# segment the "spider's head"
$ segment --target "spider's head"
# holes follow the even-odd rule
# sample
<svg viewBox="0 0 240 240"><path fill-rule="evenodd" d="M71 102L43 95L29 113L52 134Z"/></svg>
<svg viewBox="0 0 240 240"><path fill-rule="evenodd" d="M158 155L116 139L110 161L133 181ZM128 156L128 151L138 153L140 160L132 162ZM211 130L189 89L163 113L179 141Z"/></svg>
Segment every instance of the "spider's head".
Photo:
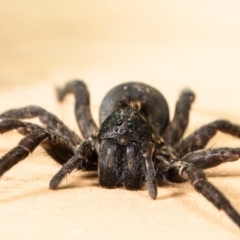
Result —
<svg viewBox="0 0 240 240"><path fill-rule="evenodd" d="M135 108L130 107L126 107L115 111L107 117L108 118L104 121L99 130L98 137L100 139L112 138L117 139L120 144L125 144L130 141L135 141L140 142L151 141L153 138L153 132L151 124L147 120L144 115Z"/></svg>

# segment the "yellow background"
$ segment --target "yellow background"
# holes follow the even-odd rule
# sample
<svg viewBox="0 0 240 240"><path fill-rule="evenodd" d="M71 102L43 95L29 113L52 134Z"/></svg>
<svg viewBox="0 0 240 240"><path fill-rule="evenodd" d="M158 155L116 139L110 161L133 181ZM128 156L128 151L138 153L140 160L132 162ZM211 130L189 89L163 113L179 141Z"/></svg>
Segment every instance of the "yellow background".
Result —
<svg viewBox="0 0 240 240"><path fill-rule="evenodd" d="M167 0L160 1L114 0L58 1L0 0L0 108L1 112L11 108L37 104L56 114L73 129L78 132L73 113L73 98L69 96L61 106L56 102L54 87L76 78L82 79L87 83L91 96L91 104L94 117L98 122L98 111L101 100L110 88L122 82L131 80L142 81L156 87L165 95L170 105L172 115L179 92L187 86L196 92L197 97L193 107L188 134L203 124L223 117L240 124L240 3L236 0L223 1ZM1 239L64 239L68 238L77 239L203 239L238 239L240 233L236 226L221 212L217 210L201 196L195 192L189 184L159 188L159 195L156 201L149 200L146 191L131 192L123 189L108 190L98 187L96 175L74 172L63 184L64 188L54 192L48 189L48 182L60 167L48 158L41 149L2 177L0 183L0 212L1 216L0 233ZM239 197L240 193L240 163L231 163L207 171L210 180L226 194L236 208L240 211ZM14 133L9 133L0 137L0 150L1 156L17 144L20 136ZM209 146L240 146L238 140L218 134Z"/></svg>

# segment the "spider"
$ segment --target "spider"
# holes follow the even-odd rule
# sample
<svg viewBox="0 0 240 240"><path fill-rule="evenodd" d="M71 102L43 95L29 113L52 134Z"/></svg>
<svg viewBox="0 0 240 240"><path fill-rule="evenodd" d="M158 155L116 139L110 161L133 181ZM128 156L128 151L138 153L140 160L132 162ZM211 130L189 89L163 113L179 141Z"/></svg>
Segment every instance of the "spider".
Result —
<svg viewBox="0 0 240 240"><path fill-rule="evenodd" d="M54 115L37 106L28 106L23 108L6 111L0 115L0 134L15 129L21 134L25 136L16 147L0 158L0 176L26 157L39 145L57 162L63 165L50 182L50 189L56 189L64 178L75 169L86 171L98 171L99 184L103 187L110 188L124 187L130 190L140 190L145 183L149 196L155 200L157 196L157 185L171 182L178 183L190 181L194 188L213 204L217 208L223 210L240 228L240 216L225 196L207 180L203 170L209 168L214 167L222 163L238 160L240 156L240 148L231 148L225 147L213 149L203 149L218 130L240 138L240 125L233 124L226 120L218 120L203 126L187 137L182 139L183 135L188 124L190 108L195 96L193 92L187 89L182 92L177 102L173 120L169 122L169 111L167 103L164 97L159 91L148 85L137 82L128 82L117 86L107 93L100 107L100 127L98 128L93 119L90 110L89 92L84 82L77 80L68 83L62 88L57 89L58 100L62 101L67 94L73 93L75 97L75 113L78 125L85 140L83 140ZM34 117L38 117L43 126L20 120Z"/></svg>

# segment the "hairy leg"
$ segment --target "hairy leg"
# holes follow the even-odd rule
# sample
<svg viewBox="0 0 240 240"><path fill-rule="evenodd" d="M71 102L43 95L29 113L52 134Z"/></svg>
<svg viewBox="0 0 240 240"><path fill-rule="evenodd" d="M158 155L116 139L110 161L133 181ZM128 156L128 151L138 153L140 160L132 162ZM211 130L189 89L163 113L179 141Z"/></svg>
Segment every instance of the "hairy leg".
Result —
<svg viewBox="0 0 240 240"><path fill-rule="evenodd" d="M67 94L72 93L74 94L75 98L75 113L77 120L77 122L81 132L85 139L86 139L92 135L97 129L97 127L92 117L90 109L90 99L88 90L86 86L82 81L76 80L68 83L62 88L57 88L57 92L59 101L62 101Z"/></svg>
<svg viewBox="0 0 240 240"><path fill-rule="evenodd" d="M63 179L75 169L78 169L82 167L80 166L83 162L88 156L91 150L92 145L91 144L89 141L83 141L80 145L75 154L68 162L63 165L63 166L58 172L51 180L49 185L51 189L56 189L59 185Z"/></svg>
<svg viewBox="0 0 240 240"><path fill-rule="evenodd" d="M239 159L240 157L240 148L234 148L222 147L224 148L220 148L205 150L200 150L193 152L191 152L186 155L181 159L186 162L191 163L195 166L202 169L206 169L209 168L214 167L222 163L235 161Z"/></svg>
<svg viewBox="0 0 240 240"><path fill-rule="evenodd" d="M240 125L237 125L230 122L226 120L218 120L203 126L187 137L176 146L176 149L179 155L180 158L190 152L194 151L199 150L205 147L211 138L219 131L232 135L232 136L240 138Z"/></svg>
<svg viewBox="0 0 240 240"><path fill-rule="evenodd" d="M178 161L169 167L168 171L166 171L165 176L167 179L171 181L171 176L178 174L179 177L185 180L189 180L195 189L200 193L217 208L220 210L223 210L240 228L240 216L239 214L234 208L228 199L212 184L208 181L203 171L200 169L188 163L180 161Z"/></svg>
<svg viewBox="0 0 240 240"><path fill-rule="evenodd" d="M26 158L29 154L31 152L47 137L47 133L42 131L35 131L31 133L26 137L19 142L18 146L15 147L6 154L0 158L0 176L1 176L7 171L20 161Z"/></svg>
<svg viewBox="0 0 240 240"><path fill-rule="evenodd" d="M74 148L70 142L64 138L49 130L47 130L35 124L31 123L23 122L19 120L9 119L0 119L0 133L4 133L15 129L21 134L25 136L19 143L18 146L9 151L8 153L1 157L0 162L0 176L20 161L26 158L30 152L34 151L38 145L42 146L47 153L49 155L56 161L61 164L66 163L74 154Z"/></svg>
<svg viewBox="0 0 240 240"><path fill-rule="evenodd" d="M175 113L172 122L170 122L168 126L164 132L162 136L166 144L167 145L174 146L182 137L188 124L189 118L189 113L191 105L191 104L194 100L195 96L193 92L189 90L184 90L181 94L179 99L176 105Z"/></svg>
<svg viewBox="0 0 240 240"><path fill-rule="evenodd" d="M46 128L51 130L62 136L66 137L74 145L75 145L79 144L82 140L71 130L59 119L53 114L40 107L36 106L27 106L27 107L16 109L12 109L0 114L0 118L1 118L24 119L38 117L41 122Z"/></svg>

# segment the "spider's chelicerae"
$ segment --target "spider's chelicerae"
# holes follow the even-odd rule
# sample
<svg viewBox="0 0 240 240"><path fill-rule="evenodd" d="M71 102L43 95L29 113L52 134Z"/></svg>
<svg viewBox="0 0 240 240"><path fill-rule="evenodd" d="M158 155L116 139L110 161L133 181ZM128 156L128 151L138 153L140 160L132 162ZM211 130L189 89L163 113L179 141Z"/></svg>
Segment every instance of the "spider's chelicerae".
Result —
<svg viewBox="0 0 240 240"><path fill-rule="evenodd" d="M86 140L82 140L61 121L56 116L37 106L28 106L23 108L10 110L0 115L0 134L15 129L25 136L18 145L0 159L0 175L2 175L17 163L25 158L39 145L56 161L64 167L53 177L50 183L50 189L56 189L66 175L75 169L87 171L98 170L99 184L106 188L114 188L123 186L130 190L139 190L145 182L151 199L157 198L157 184L169 182L180 183L186 181L190 181L194 188L219 209L222 209L240 228L240 216L225 196L214 186L208 181L202 169L214 167L222 163L237 160L240 156L240 148L230 148L226 147L206 150L203 149L218 130L240 138L240 126L225 120L218 120L203 126L187 137L182 140L183 135L188 123L191 104L194 99L194 92L185 89L181 94L176 106L175 114L173 120L169 122L169 112L167 102L161 93L152 87L142 83L130 82L122 84L114 88L105 96L100 109L100 128L97 127L91 115L90 108L89 95L86 85L81 81L76 80L68 83L64 88L57 90L59 101L63 100L66 94L73 93L76 99L75 112L78 124L82 134ZM44 127L20 120L33 117L38 117Z"/></svg>

